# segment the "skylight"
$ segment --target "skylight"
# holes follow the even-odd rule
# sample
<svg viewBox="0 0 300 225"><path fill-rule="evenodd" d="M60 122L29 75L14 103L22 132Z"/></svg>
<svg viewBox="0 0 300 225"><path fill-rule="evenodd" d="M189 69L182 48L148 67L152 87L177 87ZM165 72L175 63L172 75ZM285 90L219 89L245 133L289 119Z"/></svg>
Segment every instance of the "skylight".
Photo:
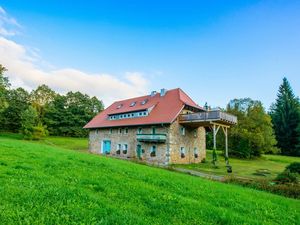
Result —
<svg viewBox="0 0 300 225"><path fill-rule="evenodd" d="M132 107L136 105L136 102L132 102L130 105L130 107Z"/></svg>
<svg viewBox="0 0 300 225"><path fill-rule="evenodd" d="M121 104L117 106L117 109L119 109L124 105L122 104Z"/></svg>
<svg viewBox="0 0 300 225"><path fill-rule="evenodd" d="M145 105L148 101L148 99L146 99L142 101L141 104L141 105Z"/></svg>

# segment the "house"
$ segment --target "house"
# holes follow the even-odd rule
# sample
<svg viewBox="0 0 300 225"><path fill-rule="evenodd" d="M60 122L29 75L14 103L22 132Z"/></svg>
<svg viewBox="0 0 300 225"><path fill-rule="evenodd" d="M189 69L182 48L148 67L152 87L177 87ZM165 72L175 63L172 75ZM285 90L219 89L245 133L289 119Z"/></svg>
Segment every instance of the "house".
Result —
<svg viewBox="0 0 300 225"><path fill-rule="evenodd" d="M236 123L236 117L227 114L220 111L207 111L198 105L184 92L178 88L171 90L162 89L159 93L154 91L149 95L115 102L106 109L93 118L84 128L89 129L89 150L94 153L105 154L120 158L137 159L150 163L161 165L194 163L201 162L206 156L206 129L211 128L214 132L215 136L220 127L227 133L227 128Z"/></svg>

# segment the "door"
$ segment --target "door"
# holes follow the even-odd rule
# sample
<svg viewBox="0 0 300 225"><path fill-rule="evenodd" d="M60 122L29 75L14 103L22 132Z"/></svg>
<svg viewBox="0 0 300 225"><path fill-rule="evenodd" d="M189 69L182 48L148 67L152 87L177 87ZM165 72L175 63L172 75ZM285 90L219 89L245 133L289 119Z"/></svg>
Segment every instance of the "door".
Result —
<svg viewBox="0 0 300 225"><path fill-rule="evenodd" d="M112 141L107 140L103 141L103 152L102 150L103 154L109 154L111 150L111 142Z"/></svg>
<svg viewBox="0 0 300 225"><path fill-rule="evenodd" d="M136 151L137 153L137 158L140 159L142 158L142 148L140 144L138 144L137 147Z"/></svg>

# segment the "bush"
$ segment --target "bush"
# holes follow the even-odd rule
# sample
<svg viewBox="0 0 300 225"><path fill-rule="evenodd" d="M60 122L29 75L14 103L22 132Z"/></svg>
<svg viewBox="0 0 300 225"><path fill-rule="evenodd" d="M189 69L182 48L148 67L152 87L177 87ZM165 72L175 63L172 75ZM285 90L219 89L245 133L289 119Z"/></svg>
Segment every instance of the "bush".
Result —
<svg viewBox="0 0 300 225"><path fill-rule="evenodd" d="M275 180L275 182L283 184L286 183L296 183L298 182L297 175L296 173L292 173L291 171L287 169L288 170L286 170L279 174Z"/></svg>
<svg viewBox="0 0 300 225"><path fill-rule="evenodd" d="M39 140L44 138L48 135L48 131L46 130L45 126L41 125L43 124L38 124L37 126L33 127L32 138L32 140Z"/></svg>
<svg viewBox="0 0 300 225"><path fill-rule="evenodd" d="M300 163L298 162L294 162L292 163L286 167L286 169L293 173L297 173L300 174Z"/></svg>
<svg viewBox="0 0 300 225"><path fill-rule="evenodd" d="M276 194L292 198L299 199L300 199L300 185L295 183L276 184L276 183L268 181L267 179L252 180L248 179L234 178L232 177L224 181L227 183L232 183L237 184L242 186L265 191Z"/></svg>

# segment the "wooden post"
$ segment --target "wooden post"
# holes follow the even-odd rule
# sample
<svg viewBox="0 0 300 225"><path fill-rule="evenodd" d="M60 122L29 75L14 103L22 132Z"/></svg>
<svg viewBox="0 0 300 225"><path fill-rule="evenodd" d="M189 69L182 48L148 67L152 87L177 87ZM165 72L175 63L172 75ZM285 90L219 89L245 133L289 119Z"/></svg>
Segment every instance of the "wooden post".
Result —
<svg viewBox="0 0 300 225"><path fill-rule="evenodd" d="M215 151L216 149L216 126L217 125L213 124L213 147Z"/></svg>

